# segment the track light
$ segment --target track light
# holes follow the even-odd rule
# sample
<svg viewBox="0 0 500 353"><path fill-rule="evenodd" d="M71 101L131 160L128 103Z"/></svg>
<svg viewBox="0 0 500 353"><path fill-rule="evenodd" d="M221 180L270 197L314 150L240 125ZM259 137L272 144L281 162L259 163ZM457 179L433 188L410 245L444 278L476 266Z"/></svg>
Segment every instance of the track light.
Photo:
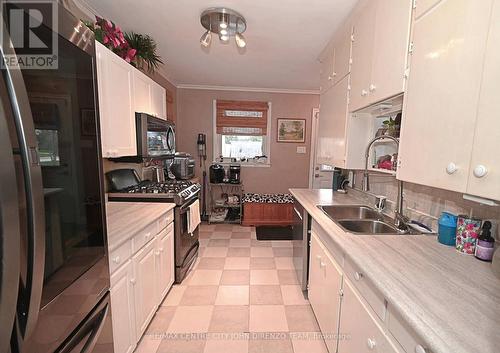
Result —
<svg viewBox="0 0 500 353"><path fill-rule="evenodd" d="M211 42L211 36L212 38L211 32L207 30L201 37L200 40L201 45L204 47L209 47Z"/></svg>
<svg viewBox="0 0 500 353"><path fill-rule="evenodd" d="M236 43L239 48L244 48L246 45L246 41L244 37L241 33L236 33L235 35L235 39Z"/></svg>

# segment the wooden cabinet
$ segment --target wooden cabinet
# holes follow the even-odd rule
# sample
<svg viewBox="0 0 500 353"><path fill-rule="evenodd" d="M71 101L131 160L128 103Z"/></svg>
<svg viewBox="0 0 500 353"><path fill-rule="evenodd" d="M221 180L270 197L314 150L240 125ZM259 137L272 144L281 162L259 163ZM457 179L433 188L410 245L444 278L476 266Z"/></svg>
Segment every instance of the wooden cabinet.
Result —
<svg viewBox="0 0 500 353"><path fill-rule="evenodd" d="M351 90L350 111L354 111L403 92L404 88L411 22L412 0L371 0L365 2L358 12L354 20L353 41L352 47Z"/></svg>
<svg viewBox="0 0 500 353"><path fill-rule="evenodd" d="M114 349L114 353L131 353L136 346L135 315L135 305L133 289L133 270L131 260L128 260L120 269L111 275L111 283L110 296L112 305L111 306L113 322Z"/></svg>
<svg viewBox="0 0 500 353"><path fill-rule="evenodd" d="M345 76L343 80L324 93L320 95L320 108L321 106L319 121L317 151L317 163L329 165L344 168L345 166L346 142L346 127L348 116L348 90L349 76Z"/></svg>
<svg viewBox="0 0 500 353"><path fill-rule="evenodd" d="M130 156L137 154L136 133L134 109L134 100L133 67L101 44L96 41L97 73L99 104L100 126L102 149L102 154L104 158Z"/></svg>
<svg viewBox="0 0 500 353"><path fill-rule="evenodd" d="M146 329L158 306L157 287L157 279L156 270L157 266L156 247L156 242L152 240L132 258L134 278L133 277L135 306L135 318L136 336L140 338Z"/></svg>
<svg viewBox="0 0 500 353"><path fill-rule="evenodd" d="M496 0L494 4L492 16L491 27L489 32L478 108L478 112L473 143L472 154L468 178L467 193L491 199L500 200L500 153L498 152L500 145L500 100L498 96L498 83L500 80L500 51L499 47L500 39L500 1Z"/></svg>
<svg viewBox="0 0 500 353"><path fill-rule="evenodd" d="M399 155L400 165L397 176L401 180L464 193L467 189L467 184L470 173L471 152L473 148L474 135L486 47L486 41L492 1L454 0L444 0L414 22L413 29L413 52L411 56L411 68L405 98ZM484 91L483 124L479 123L477 132L494 129L498 126L496 118L484 116L493 114L484 109L489 103L488 93ZM478 146L476 156L494 154L496 149L489 150L477 140ZM475 189L472 182L470 188L481 194L490 193ZM487 137L494 143L494 139L490 132ZM477 159L474 163L491 163ZM493 124L488 123L487 119L495 120Z"/></svg>
<svg viewBox="0 0 500 353"><path fill-rule="evenodd" d="M397 353L401 351L392 343L377 320L371 313L369 308L364 302L363 298L357 294L352 283L348 279L344 279L343 288L342 308L340 319L340 331L342 335L347 335L348 339L340 339L338 346L338 353L368 353L372 352L389 353Z"/></svg>
<svg viewBox="0 0 500 353"><path fill-rule="evenodd" d="M158 258L156 263L157 265L156 271L157 275L157 288L158 302L161 302L168 292L174 281L175 267L174 258L172 255L174 252L174 224L172 223L157 236L157 245L156 254Z"/></svg>
<svg viewBox="0 0 500 353"><path fill-rule="evenodd" d="M340 292L342 285L342 274L340 266L335 261L328 253L315 233L312 232L309 271L309 300L317 319L322 333L326 334L330 339L326 339L326 344L330 353L336 352L337 346L337 340L330 337L338 334L338 323L340 311Z"/></svg>

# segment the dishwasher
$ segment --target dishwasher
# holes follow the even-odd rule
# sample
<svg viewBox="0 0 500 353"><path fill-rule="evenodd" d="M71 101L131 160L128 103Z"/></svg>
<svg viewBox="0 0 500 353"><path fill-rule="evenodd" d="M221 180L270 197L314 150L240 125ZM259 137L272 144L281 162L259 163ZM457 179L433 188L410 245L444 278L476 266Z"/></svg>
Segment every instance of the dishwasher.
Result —
<svg viewBox="0 0 500 353"><path fill-rule="evenodd" d="M309 249L311 218L307 212L297 200L294 200L294 210L293 233L293 258L294 266L302 291L307 291L308 279Z"/></svg>

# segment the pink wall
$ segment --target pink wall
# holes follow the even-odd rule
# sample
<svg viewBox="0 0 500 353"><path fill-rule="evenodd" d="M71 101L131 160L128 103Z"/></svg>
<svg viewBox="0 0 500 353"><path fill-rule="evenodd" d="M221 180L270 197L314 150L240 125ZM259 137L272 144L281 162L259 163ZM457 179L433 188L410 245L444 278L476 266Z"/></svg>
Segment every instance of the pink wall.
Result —
<svg viewBox="0 0 500 353"><path fill-rule="evenodd" d="M242 167L242 178L246 192L271 193L287 193L289 188L308 186L308 180L312 109L319 106L319 95L272 93L209 90L187 89L177 88L177 120L176 124L177 150L190 153L197 159L197 176L201 176L196 142L198 133L205 133L207 137L207 170L213 159L212 153L213 129L212 105L214 99L267 101L272 103L272 113L270 167ZM302 144L294 143L276 143L277 118L299 118L307 120L306 129L306 142ZM307 146L307 154L297 154L295 149L299 146Z"/></svg>

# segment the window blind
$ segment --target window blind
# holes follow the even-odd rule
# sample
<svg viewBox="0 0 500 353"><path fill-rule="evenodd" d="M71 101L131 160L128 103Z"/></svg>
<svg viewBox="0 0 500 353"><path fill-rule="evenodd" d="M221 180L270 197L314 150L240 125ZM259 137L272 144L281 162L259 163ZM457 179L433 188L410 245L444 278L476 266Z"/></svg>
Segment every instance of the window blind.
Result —
<svg viewBox="0 0 500 353"><path fill-rule="evenodd" d="M251 135L258 136L267 134L267 122L268 102L216 100L216 129L218 134L245 135Z"/></svg>

